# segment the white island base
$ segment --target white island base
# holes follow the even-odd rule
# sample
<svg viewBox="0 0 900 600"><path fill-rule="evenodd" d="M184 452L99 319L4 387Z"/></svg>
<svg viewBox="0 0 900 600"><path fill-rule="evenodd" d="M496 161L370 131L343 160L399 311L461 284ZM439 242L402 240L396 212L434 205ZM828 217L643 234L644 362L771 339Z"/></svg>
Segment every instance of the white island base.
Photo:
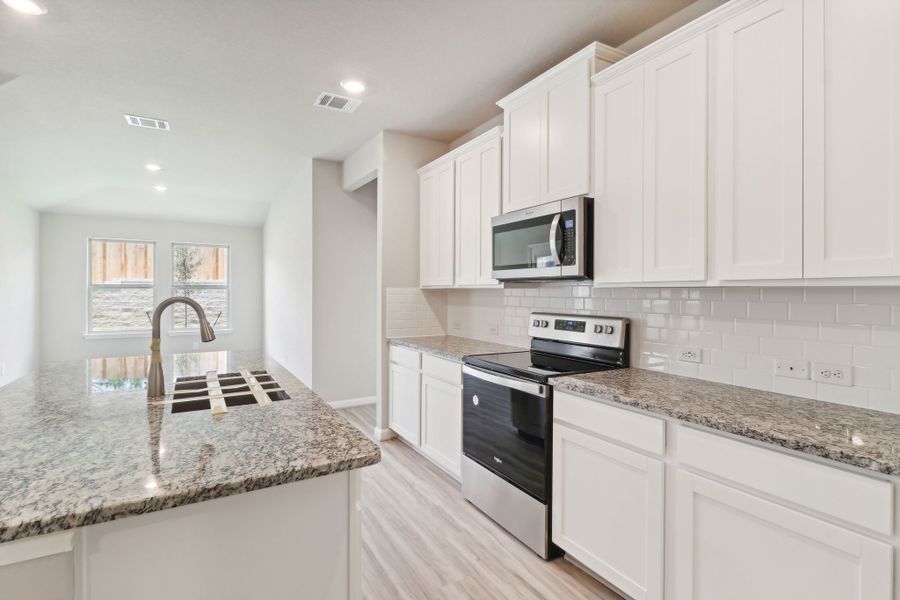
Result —
<svg viewBox="0 0 900 600"><path fill-rule="evenodd" d="M88 600L231 599L265 598L269 600L320 600L357 599L360 595L360 523L359 470L353 470L85 527L79 529L0 544L0 588L19 600L43 599L48 589L54 589L54 597Z"/></svg>

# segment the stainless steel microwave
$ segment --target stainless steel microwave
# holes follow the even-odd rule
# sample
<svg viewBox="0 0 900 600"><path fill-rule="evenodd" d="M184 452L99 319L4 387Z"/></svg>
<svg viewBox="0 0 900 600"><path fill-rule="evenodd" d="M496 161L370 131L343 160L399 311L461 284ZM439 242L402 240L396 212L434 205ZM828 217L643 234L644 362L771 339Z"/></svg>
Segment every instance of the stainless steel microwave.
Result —
<svg viewBox="0 0 900 600"><path fill-rule="evenodd" d="M592 275L591 265L592 255L592 198L578 196L500 215L492 219L493 262L492 277L501 281L522 280L574 279L589 279Z"/></svg>

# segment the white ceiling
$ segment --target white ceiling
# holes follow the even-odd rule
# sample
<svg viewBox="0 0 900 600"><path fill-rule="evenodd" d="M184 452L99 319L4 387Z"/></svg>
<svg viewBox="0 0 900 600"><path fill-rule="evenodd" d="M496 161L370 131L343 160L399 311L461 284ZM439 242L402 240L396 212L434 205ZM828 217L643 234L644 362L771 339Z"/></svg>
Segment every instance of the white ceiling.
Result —
<svg viewBox="0 0 900 600"><path fill-rule="evenodd" d="M593 40L616 46L692 2L683 0L42 0L50 12L39 18L23 16L0 4L0 199L22 201L42 210L256 224L263 221L269 199L283 189L303 157L342 158L384 128L449 142L499 112L493 102ZM369 85L355 114L344 114L311 106L320 91L340 91L340 79L358 77ZM128 127L122 115L126 113L170 119L172 130L168 133ZM159 162L166 170L155 176L144 170L146 162ZM157 182L170 187L163 195L151 189Z"/></svg>

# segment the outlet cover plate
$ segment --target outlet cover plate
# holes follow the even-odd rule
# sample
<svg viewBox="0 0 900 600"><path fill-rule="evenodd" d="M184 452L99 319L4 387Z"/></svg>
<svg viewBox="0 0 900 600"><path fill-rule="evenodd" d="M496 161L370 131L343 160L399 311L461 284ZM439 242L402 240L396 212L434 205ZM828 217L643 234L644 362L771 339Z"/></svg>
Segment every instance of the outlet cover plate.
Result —
<svg viewBox="0 0 900 600"><path fill-rule="evenodd" d="M814 363L812 371L814 381L835 385L848 386L853 386L853 370L851 365L843 365L820 363Z"/></svg>
<svg viewBox="0 0 900 600"><path fill-rule="evenodd" d="M809 361L780 358L776 359L775 374L777 376L800 379L809 379Z"/></svg>
<svg viewBox="0 0 900 600"><path fill-rule="evenodd" d="M702 349L694 347L685 347L679 349L678 356L679 361L695 363L702 363Z"/></svg>

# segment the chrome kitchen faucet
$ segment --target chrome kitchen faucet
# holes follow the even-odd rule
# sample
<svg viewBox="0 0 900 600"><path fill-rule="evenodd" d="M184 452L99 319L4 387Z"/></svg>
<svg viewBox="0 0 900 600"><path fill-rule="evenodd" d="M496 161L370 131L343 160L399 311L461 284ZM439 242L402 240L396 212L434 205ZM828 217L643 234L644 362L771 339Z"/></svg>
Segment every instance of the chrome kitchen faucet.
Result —
<svg viewBox="0 0 900 600"><path fill-rule="evenodd" d="M197 315L199 322L201 341L210 342L216 338L213 328L209 323L203 309L198 302L190 298L176 296L167 299L159 303L153 312L152 319L151 361L148 373L148 379L147 398L158 398L165 395L165 380L161 361L160 346L161 328L160 324L162 314L167 307L177 303L183 303L193 308Z"/></svg>

